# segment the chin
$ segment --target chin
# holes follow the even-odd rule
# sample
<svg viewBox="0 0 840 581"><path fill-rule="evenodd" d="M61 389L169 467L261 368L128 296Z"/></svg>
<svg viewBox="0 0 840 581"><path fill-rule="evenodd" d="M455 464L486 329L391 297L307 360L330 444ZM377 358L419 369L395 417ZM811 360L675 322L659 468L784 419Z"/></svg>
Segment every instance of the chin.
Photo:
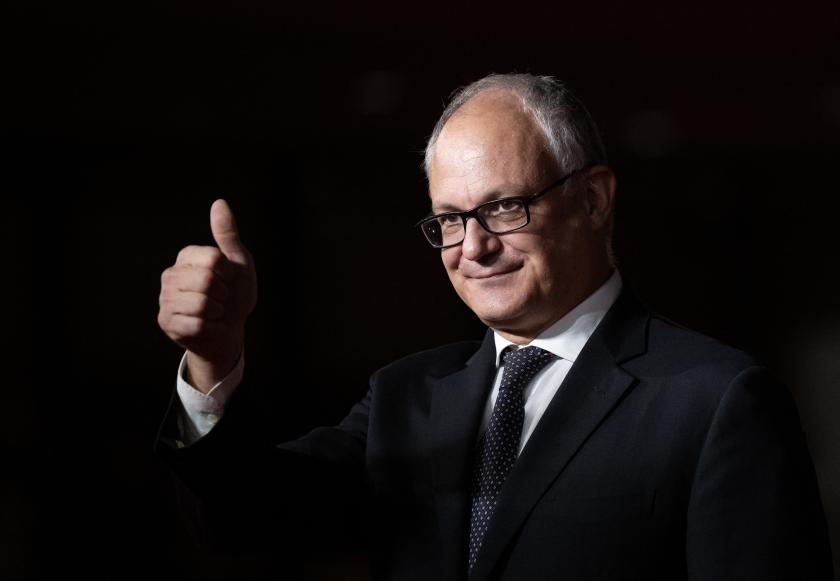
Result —
<svg viewBox="0 0 840 581"><path fill-rule="evenodd" d="M456 289L459 295L467 306L487 325L506 323L520 318L526 310L529 303L533 304L534 296L533 290L520 284L510 284L514 281L507 281L503 284L490 284L472 279Z"/></svg>
<svg viewBox="0 0 840 581"><path fill-rule="evenodd" d="M496 326L514 321L521 316L522 310L522 306L519 302L502 304L489 302L491 303L486 302L479 305L468 305L479 318L488 326Z"/></svg>

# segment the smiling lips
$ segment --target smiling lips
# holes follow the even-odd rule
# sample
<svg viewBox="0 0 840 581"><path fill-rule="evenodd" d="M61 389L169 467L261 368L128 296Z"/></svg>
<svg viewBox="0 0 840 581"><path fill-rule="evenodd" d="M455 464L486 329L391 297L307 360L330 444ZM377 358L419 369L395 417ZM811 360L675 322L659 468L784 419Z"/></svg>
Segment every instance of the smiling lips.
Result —
<svg viewBox="0 0 840 581"><path fill-rule="evenodd" d="M511 273L519 269L519 266L514 268L504 269L490 272L486 272L467 276L467 278L478 279L487 279L500 276Z"/></svg>

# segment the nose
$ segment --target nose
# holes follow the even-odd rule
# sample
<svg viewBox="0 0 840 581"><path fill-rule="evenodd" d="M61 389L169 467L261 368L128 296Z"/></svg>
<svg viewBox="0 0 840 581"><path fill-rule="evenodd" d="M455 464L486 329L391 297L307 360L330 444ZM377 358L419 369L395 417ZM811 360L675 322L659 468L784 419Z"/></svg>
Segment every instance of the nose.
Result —
<svg viewBox="0 0 840 581"><path fill-rule="evenodd" d="M469 260L479 260L486 255L491 254L499 250L501 243L497 235L490 233L481 226L475 218L468 218L466 224L465 237L462 243L462 255Z"/></svg>

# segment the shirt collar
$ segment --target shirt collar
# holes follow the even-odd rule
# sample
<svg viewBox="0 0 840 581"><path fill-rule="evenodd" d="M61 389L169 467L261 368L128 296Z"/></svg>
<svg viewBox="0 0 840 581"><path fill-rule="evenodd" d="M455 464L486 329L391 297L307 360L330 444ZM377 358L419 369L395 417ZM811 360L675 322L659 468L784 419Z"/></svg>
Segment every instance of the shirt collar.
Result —
<svg viewBox="0 0 840 581"><path fill-rule="evenodd" d="M618 270L614 270L606 282L593 293L527 344L539 347L573 363L604 316L620 294L623 284ZM494 330L494 335L496 350L496 366L500 365L500 357L503 350L510 345L518 346L504 338Z"/></svg>

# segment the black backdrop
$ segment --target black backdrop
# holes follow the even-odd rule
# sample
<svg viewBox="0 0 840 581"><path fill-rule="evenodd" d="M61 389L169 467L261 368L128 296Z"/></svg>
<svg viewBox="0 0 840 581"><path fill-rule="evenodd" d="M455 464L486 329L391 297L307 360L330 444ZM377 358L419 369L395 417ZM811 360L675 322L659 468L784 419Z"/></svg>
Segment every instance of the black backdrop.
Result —
<svg viewBox="0 0 840 581"><path fill-rule="evenodd" d="M675 6L667 2L576 7L549 3L518 7L482 3L401 5L384 2L294 7L273 3L15 3L0 22L3 49L2 212L4 355L0 411L3 459L0 573L2 579L49 579L77 572L91 578L228 578L231 570L247 571L235 578L280 578L295 559L281 548L244 559L213 561L195 551L174 506L166 470L151 453L152 440L173 385L180 353L156 327L159 276L185 244L211 244L208 213L213 198L228 198L259 269L260 299L249 327L247 374L260 383L276 437L291 437L319 424L337 421L366 388L368 374L396 357L451 340L479 337L483 329L451 291L438 258L410 225L427 211L420 150L451 90L489 72L524 71L559 76L575 86L600 125L619 180L616 250L623 276L647 302L671 318L758 354L781 374L796 395L819 475L837 554L840 550L840 429L840 322L836 177L840 147L840 21L837 8L801 3L783 9L756 2ZM364 579L364 558L348 555L303 564L310 578ZM281 379L281 364L291 356L318 368L319 378Z"/></svg>

